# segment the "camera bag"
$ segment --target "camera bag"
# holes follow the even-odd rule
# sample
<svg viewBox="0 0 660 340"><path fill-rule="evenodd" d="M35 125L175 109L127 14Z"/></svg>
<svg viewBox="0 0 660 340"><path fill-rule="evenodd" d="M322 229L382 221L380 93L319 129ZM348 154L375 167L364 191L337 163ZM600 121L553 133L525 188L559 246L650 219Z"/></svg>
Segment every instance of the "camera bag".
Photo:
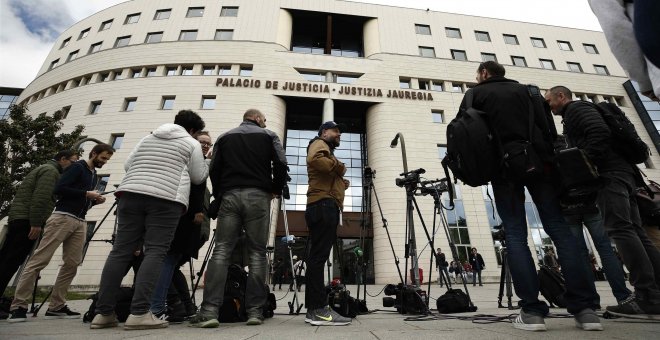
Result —
<svg viewBox="0 0 660 340"><path fill-rule="evenodd" d="M449 289L446 293L439 297L436 301L436 306L439 313L443 314L468 312L472 311L470 307L470 302L468 296L460 289Z"/></svg>

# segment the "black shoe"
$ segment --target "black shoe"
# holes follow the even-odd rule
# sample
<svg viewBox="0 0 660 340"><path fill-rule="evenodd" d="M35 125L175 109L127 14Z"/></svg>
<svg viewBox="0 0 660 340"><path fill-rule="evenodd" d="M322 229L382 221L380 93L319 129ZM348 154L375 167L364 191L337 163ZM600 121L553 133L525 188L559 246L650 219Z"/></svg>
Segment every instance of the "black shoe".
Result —
<svg viewBox="0 0 660 340"><path fill-rule="evenodd" d="M186 317L191 317L197 314L197 307L193 304L191 303L185 305L186 315Z"/></svg>
<svg viewBox="0 0 660 340"><path fill-rule="evenodd" d="M171 314L168 313L168 311L158 313L154 313L155 318L161 320L167 321L171 324L178 324L184 322L185 318L183 315Z"/></svg>
<svg viewBox="0 0 660 340"><path fill-rule="evenodd" d="M17 309L10 311L10 317L6 320L10 323L25 322L27 319L27 310L28 309L19 307Z"/></svg>
<svg viewBox="0 0 660 340"><path fill-rule="evenodd" d="M81 317L81 314L77 312L73 311L70 310L66 304L65 306L64 306L57 310L47 310L45 315L45 319L76 319Z"/></svg>
<svg viewBox="0 0 660 340"><path fill-rule="evenodd" d="M633 293L631 296L616 306L610 306L606 307L607 312L613 315L630 318L641 319L660 320L660 304L651 304L645 301L639 300Z"/></svg>
<svg viewBox="0 0 660 340"><path fill-rule="evenodd" d="M5 312L4 310L0 310L0 320L5 320L9 317L9 313Z"/></svg>

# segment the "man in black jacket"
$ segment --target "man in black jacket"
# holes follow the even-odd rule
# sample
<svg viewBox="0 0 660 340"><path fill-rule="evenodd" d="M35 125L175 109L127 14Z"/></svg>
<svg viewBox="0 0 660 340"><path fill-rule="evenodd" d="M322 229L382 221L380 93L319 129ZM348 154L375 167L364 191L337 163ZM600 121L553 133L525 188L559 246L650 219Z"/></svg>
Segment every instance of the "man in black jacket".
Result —
<svg viewBox="0 0 660 340"><path fill-rule="evenodd" d="M80 314L69 309L66 304L66 293L77 272L77 268L82 261L82 253L85 242L87 223L84 218L91 205L103 203L105 199L100 192L94 190L98 180L95 169L100 168L109 161L115 150L109 145L105 144L98 144L90 151L88 160L81 160L71 165L68 170L63 173L55 187L54 194L59 197L54 211L46 222L43 235L39 245L26 265L16 288L15 296L11 306L11 316L9 322L26 322L27 304L40 271L48 265L59 245L63 245L63 264L58 272L58 276L53 286L49 307L45 315L45 319L79 318Z"/></svg>
<svg viewBox="0 0 660 340"><path fill-rule="evenodd" d="M215 143L210 170L210 177L213 187L213 194L216 200L221 200L218 212L218 226L213 253L208 265L203 301L199 313L190 320L191 327L211 328L220 326L217 320L219 310L223 303L223 296L231 255L240 235L241 229L245 229L246 241L249 257L249 274L247 280L245 303L248 318L247 325L259 325L263 323L262 310L267 298L264 284L267 272L266 245L268 240L270 204L272 198L281 195L286 182L287 168L285 154L280 140L274 132L266 129L266 119L263 113L254 109L246 111L240 126L229 131L220 136Z"/></svg>
<svg viewBox="0 0 660 340"><path fill-rule="evenodd" d="M637 186L636 179L636 166L630 164L611 147L612 143L610 129L596 108L588 102L572 100L572 92L564 86L557 86L550 89L546 95L546 99L553 111L563 117L566 135L570 144L583 150L596 167L606 183L605 187L599 191L597 201L603 216L603 224L609 236L615 243L630 274L630 281L636 291L627 299L614 306L606 307L609 312L616 315L640 318L660 318L660 253L649 239L642 225L635 196Z"/></svg>
<svg viewBox="0 0 660 340"><path fill-rule="evenodd" d="M515 328L533 331L546 330L544 318L549 312L547 304L538 299L539 283L535 265L527 243L528 229L525 220L525 187L529 192L538 210L544 229L557 247L560 262L566 278L566 296L568 312L574 314L577 326L586 330L603 330L598 317L594 312L595 304L598 296L593 283L589 278L590 271L584 261L576 238L566 226L557 197L555 182L556 176L547 162L552 154L552 133L542 109L544 100L540 95L532 96L528 87L506 78L504 67L495 62L490 61L480 64L477 71L477 84L473 89L473 108L486 112L495 133L503 146L520 141L530 141L534 151L543 162L539 166L540 177L523 179L506 177L493 180L492 185L498 212L506 228L507 256L516 293L520 298L521 313L512 323ZM534 116L533 136L529 136L531 112ZM466 108L465 100L460 107Z"/></svg>
<svg viewBox="0 0 660 340"><path fill-rule="evenodd" d="M481 272L485 267L485 263L482 256L477 252L477 248L473 247L469 256L470 265L472 266L473 270L473 286L476 286L477 276L479 281L479 286L483 286L481 276Z"/></svg>

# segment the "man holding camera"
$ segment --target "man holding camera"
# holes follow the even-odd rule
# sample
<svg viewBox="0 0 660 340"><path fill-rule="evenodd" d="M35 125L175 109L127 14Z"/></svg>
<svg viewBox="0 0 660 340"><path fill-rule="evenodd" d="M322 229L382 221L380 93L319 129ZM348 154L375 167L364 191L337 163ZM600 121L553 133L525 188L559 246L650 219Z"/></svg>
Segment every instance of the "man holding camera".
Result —
<svg viewBox="0 0 660 340"><path fill-rule="evenodd" d="M221 135L216 141L213 151L210 174L215 199L221 201L217 213L219 227L216 232L216 241L206 274L206 282L203 301L199 311L190 321L190 327L214 328L219 326L218 313L223 303L224 291L232 253L238 241L241 230L245 229L247 251L249 255L249 273L247 279L246 294L244 303L248 318L247 325L261 325L263 321L263 307L267 300L267 290L265 283L267 268L266 246L268 241L270 204L273 198L282 194L287 178L287 167L285 153L279 138L274 132L266 129L266 116L256 109L248 109L243 116L243 122L237 127Z"/></svg>
<svg viewBox="0 0 660 340"><path fill-rule="evenodd" d="M340 126L331 120L322 124L319 129L318 136L311 140L307 149L307 156L306 160L309 181L305 218L309 233L309 239L310 247L307 262L306 290L305 302L307 309L305 321L315 326L332 325L349 325L352 319L341 316L328 306L327 295L323 279L323 269L337 236L337 228L341 223L341 214L343 206L345 191L350 185L349 181L342 178L346 172L346 166L334 156L334 149L340 145L341 133Z"/></svg>
<svg viewBox="0 0 660 340"><path fill-rule="evenodd" d="M82 261L87 228L86 213L91 206L105 202L105 198L95 189L98 181L95 168L100 168L108 162L115 151L109 144L97 144L91 149L88 160L81 160L72 164L67 171L63 173L55 187L54 193L58 198L54 211L46 222L42 239L27 264L16 288L15 296L11 306L11 315L8 322L26 322L27 305L40 271L48 265L58 247L62 244L63 248L62 254L63 262L53 287L49 307L45 315L46 319L79 318L81 313L70 310L66 304L66 293L77 272L77 268Z"/></svg>
<svg viewBox="0 0 660 340"><path fill-rule="evenodd" d="M585 102L572 100L572 92L564 86L557 86L550 89L545 98L555 114L559 114L563 117L567 139L576 147L582 150L597 167L601 178L605 180L605 186L598 192L597 203L603 216L603 225L609 236L615 243L630 274L630 281L636 291L616 306L607 307L607 311L615 315L637 318L660 318L660 252L649 239L643 227L635 196L637 186L636 175L637 167L627 162L621 153L615 150L609 127L598 110L591 104Z"/></svg>
<svg viewBox="0 0 660 340"><path fill-rule="evenodd" d="M559 204L555 181L557 177L549 163L553 150L552 146L553 138L546 112L536 108L543 108L543 99L540 93L534 93L530 87L520 84L516 81L505 78L505 68L492 60L480 64L477 70L477 84L473 89L473 108L484 111L502 147L526 146L525 158L516 163L511 160L510 165L523 163L527 166L530 153L536 154L534 167L517 168L527 176L513 176L509 167L504 175L492 180L492 184L496 207L506 229L507 256L516 293L520 298L521 313L512 323L515 328L530 331L546 331L544 318L549 312L547 304L539 300L539 283L535 265L527 243L528 229L525 217L525 187L528 191L538 210L544 229L557 247L560 263L565 275L567 310L574 315L577 326L585 330L602 330L602 326L594 310L598 296L588 267L582 256L578 241L567 226ZM466 109L467 104L464 98L460 108Z"/></svg>

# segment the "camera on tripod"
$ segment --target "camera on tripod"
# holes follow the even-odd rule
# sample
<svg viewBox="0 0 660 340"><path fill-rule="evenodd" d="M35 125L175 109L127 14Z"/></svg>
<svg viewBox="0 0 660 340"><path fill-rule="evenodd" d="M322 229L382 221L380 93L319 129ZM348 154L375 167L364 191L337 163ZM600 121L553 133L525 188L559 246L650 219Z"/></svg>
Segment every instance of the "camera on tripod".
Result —
<svg viewBox="0 0 660 340"><path fill-rule="evenodd" d="M435 197L440 195L444 192L448 192L449 188L447 183L449 179L440 179L425 181L420 182L420 188L419 188L421 196L431 195Z"/></svg>
<svg viewBox="0 0 660 340"><path fill-rule="evenodd" d="M426 292L412 285L404 285L400 283L396 285L392 284L385 285L384 294L388 296L383 297L383 307L395 307L400 314L425 314L427 311L425 300Z"/></svg>
<svg viewBox="0 0 660 340"><path fill-rule="evenodd" d="M420 175L426 172L422 167L418 169L406 172L399 174L404 178L399 178L395 179L395 184L399 187L414 187L420 180Z"/></svg>

